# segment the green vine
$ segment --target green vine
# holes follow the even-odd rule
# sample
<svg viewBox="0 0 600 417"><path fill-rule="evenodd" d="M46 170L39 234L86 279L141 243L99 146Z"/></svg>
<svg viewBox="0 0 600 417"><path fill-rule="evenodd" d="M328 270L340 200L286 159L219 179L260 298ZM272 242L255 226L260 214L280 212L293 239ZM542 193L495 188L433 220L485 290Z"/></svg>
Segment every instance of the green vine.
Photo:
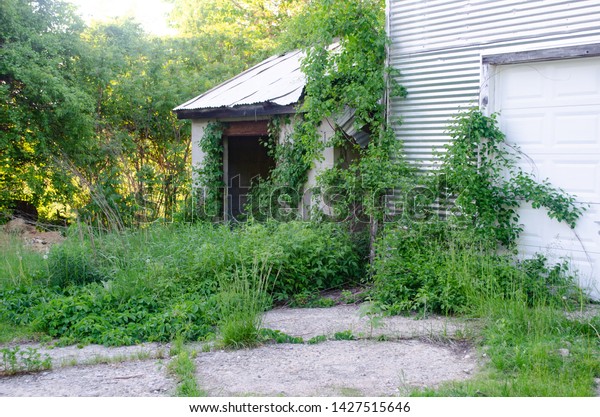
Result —
<svg viewBox="0 0 600 417"><path fill-rule="evenodd" d="M385 109L385 95L387 90L393 95L403 97L407 91L389 76L390 69L386 68L386 47L388 40L384 28L385 13L382 1L346 2L345 7L331 7L328 11L328 18L323 26L320 47L309 48L302 67L307 78L306 97L302 108L311 127L324 117L334 117L352 108L354 114L354 126L356 130L368 133L370 137L368 146L364 149L358 146L338 128L333 144L342 147L354 147L360 156L353 161L342 161L333 168L321 174L318 181L324 195L332 193L340 216L356 216L357 210L364 211L371 223L383 219L384 211L383 197L391 189L398 187L411 170L402 158L401 145L387 123ZM336 39L339 45L335 50L328 46Z"/></svg>
<svg viewBox="0 0 600 417"><path fill-rule="evenodd" d="M199 212L201 218L215 220L221 217L223 210L223 192L224 188L223 175L223 143L222 138L224 127L222 123L216 122L211 122L206 126L203 136L200 140L199 145L201 150L204 154L203 162L197 173L198 184L203 193L199 202Z"/></svg>
<svg viewBox="0 0 600 417"><path fill-rule="evenodd" d="M458 115L454 123L449 130L452 140L446 147L441 171L442 182L450 193L456 197L454 218L463 224L473 228L484 235L492 237L506 247L513 249L523 228L519 221L519 206L522 201L531 203L533 208L546 207L549 217L565 222L573 229L585 208L577 204L574 197L552 186L547 178L539 183L529 174L515 164L520 157L518 148L506 144L504 135L498 128L495 114L489 117L484 116L479 109L475 108Z"/></svg>
<svg viewBox="0 0 600 417"><path fill-rule="evenodd" d="M308 173L312 165L312 161L308 156L310 152L301 138L302 115L298 117L294 124L295 128L289 136L281 138L281 131L282 125L291 123L289 117L273 118L269 125L269 139L262 144L267 147L268 153L276 162L275 168L271 172L269 178L253 184L250 193L250 202L247 209L255 219L260 220L272 219L285 220L298 219L298 207L302 198L304 185L308 178Z"/></svg>

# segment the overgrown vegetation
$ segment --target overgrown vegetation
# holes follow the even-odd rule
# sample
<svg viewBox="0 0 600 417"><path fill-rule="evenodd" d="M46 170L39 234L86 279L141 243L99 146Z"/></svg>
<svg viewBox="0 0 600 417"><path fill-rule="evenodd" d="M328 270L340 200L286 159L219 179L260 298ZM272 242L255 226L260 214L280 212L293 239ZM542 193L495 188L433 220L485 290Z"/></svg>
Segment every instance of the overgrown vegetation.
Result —
<svg viewBox="0 0 600 417"><path fill-rule="evenodd" d="M218 326L223 346L233 348L244 348L256 346L260 339L260 332L262 325L263 314L272 303L268 297L269 281L273 284L277 277L273 278L271 266L265 261L255 258L248 269L243 265L235 268L233 274L224 278L220 284L220 291L218 297L218 302L220 309L220 316Z"/></svg>
<svg viewBox="0 0 600 417"><path fill-rule="evenodd" d="M196 377L196 367L194 361L195 353L185 346L184 341L180 337L174 340L170 353L173 357L168 365L168 369L175 377L178 381L175 392L175 396L182 397L203 397L208 394L199 387Z"/></svg>
<svg viewBox="0 0 600 417"><path fill-rule="evenodd" d="M505 142L505 135L498 129L496 115L485 117L479 109L475 108L465 113L459 114L450 126L449 132L452 139L443 157L439 185L447 193L456 198L452 207L454 221L488 238L494 238L507 248L513 248L522 230L518 210L521 202L530 202L534 208L546 208L548 216L564 222L573 228L586 207L575 204L575 198L551 185L547 178L538 183L533 176L522 169L517 163L521 156L518 148Z"/></svg>
<svg viewBox="0 0 600 417"><path fill-rule="evenodd" d="M0 353L2 357L0 364L0 375L13 375L18 373L35 372L50 369L52 365L50 357L47 355L41 355L37 349L30 347L23 349L18 346L13 347L0 348Z"/></svg>
<svg viewBox="0 0 600 417"><path fill-rule="evenodd" d="M179 380L178 395L203 395L196 381L193 354L184 348L185 340L218 340L224 347L248 347L262 342L299 343L303 340L261 327L262 312L274 303L289 302L298 306L324 306L330 302L318 295L321 290L362 283L373 284L369 302L359 312L369 320L371 336L382 314L463 314L483 321L482 333L474 339L489 362L485 373L470 381L423 392L428 395L590 395L600 371L600 323L598 317L587 320L567 319L564 314L587 301L566 261L549 260L542 253L529 260L514 255L521 230L517 211L522 200L573 227L585 208L546 180L538 183L518 166L519 151L508 146L494 119L474 109L458 118L449 130L452 140L441 160L440 171L430 176L416 176L403 159L401 145L389 128L385 113L386 93L402 96L407 92L390 80L386 62L383 0L279 1L266 8L261 0L177 0L173 19L185 38L150 39L130 20L85 27L60 0L31 1L7 0L0 7L0 211L20 199L44 208L45 218L63 218L70 207L78 209L80 222L66 230L67 240L44 255L30 252L14 236L0 241L0 340L37 335L64 343L125 345L148 341L176 341L170 368ZM302 48L306 54L302 67L307 79L306 93L289 137L276 145L283 119L272 120L269 153L278 162L269 179L257 185L249 222L237 227L190 221L219 219L222 212L222 125L210 123L200 144L207 157L196 178L207 188L199 200L189 198L189 128L174 119L171 106L233 75L278 48ZM297 222L297 209L309 169L326 145L349 149L359 157L341 161L319 176L322 198L333 207L333 216L316 216L312 222ZM369 134L369 144L363 148L339 129L327 144L317 133L324 117L336 124L338 115L353 111L356 131ZM3 348L4 373L42 369L49 364L34 351ZM387 218L385 197L393 189L404 194L393 222L380 227ZM359 223L370 223L371 265L367 269L364 233ZM450 209L443 222L429 206L434 202ZM334 340L352 340L355 336L350 331L334 334ZM413 190L425 189L416 205ZM308 343L325 342L326 336L315 336ZM181 223L150 222L173 218ZM335 219L341 224L315 221Z"/></svg>
<svg viewBox="0 0 600 417"><path fill-rule="evenodd" d="M245 324L246 319L253 321L263 309L270 305L263 297L263 289L274 301L283 301L303 291L325 289L347 285L360 279L364 272L359 255L354 249L348 233L340 225L292 222L288 223L248 224L235 229L207 224L159 226L129 232L105 234L81 226L72 228L65 244L51 250L46 259L41 255L28 255L35 260L27 269L10 269L5 272L0 290L0 320L12 326L26 326L67 343L98 343L108 345L125 345L148 341L169 341L178 336L188 340L202 339L218 330ZM6 263L11 264L26 250L14 245L16 252L6 254ZM244 296L255 304L238 304L237 296Z"/></svg>

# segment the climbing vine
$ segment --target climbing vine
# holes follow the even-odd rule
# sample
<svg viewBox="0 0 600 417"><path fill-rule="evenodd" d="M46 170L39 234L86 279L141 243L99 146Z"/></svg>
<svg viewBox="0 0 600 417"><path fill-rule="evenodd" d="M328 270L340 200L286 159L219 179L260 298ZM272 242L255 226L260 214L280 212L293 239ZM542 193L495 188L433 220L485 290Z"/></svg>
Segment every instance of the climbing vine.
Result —
<svg viewBox="0 0 600 417"><path fill-rule="evenodd" d="M200 148L204 155L203 161L197 172L198 189L202 193L199 199L199 203L198 212L201 218L214 220L220 217L223 211L223 192L224 188L223 177L223 146L222 137L224 128L223 124L216 122L211 122L206 126L203 136L199 141Z"/></svg>
<svg viewBox="0 0 600 417"><path fill-rule="evenodd" d="M574 197L551 185L547 178L539 183L532 176L516 164L521 156L518 148L508 145L505 141L505 135L499 130L495 114L489 117L483 115L479 109L475 108L457 116L454 123L449 130L452 140L446 147L441 172L441 181L450 193L456 196L454 207L454 219L463 224L472 228L486 236L494 237L500 244L512 249L524 227L519 222L518 208L522 201L531 203L533 208L545 207L550 217L567 223L572 229L585 209L576 203Z"/></svg>
<svg viewBox="0 0 600 417"><path fill-rule="evenodd" d="M288 135L282 136L282 125L291 124L290 117L274 117L270 122L268 139L262 143L267 149L268 153L274 160L276 164L268 179L260 180L252 185L250 196L250 202L247 210L257 220L273 219L284 220L290 220L298 218L298 209L303 193L303 188L308 178L308 173L312 165L312 161L308 156L310 152L302 138L302 116L298 116L294 122L295 129Z"/></svg>

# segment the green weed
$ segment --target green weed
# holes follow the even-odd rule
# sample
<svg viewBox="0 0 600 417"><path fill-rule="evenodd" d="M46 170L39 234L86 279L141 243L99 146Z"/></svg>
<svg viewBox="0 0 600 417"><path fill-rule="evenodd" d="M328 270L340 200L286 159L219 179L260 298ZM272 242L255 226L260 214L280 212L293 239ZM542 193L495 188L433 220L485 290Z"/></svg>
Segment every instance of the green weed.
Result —
<svg viewBox="0 0 600 417"><path fill-rule="evenodd" d="M260 337L262 341L267 342L272 341L278 344L284 343L295 344L301 344L305 342L302 337L291 336L278 330L273 330L264 328L259 330Z"/></svg>
<svg viewBox="0 0 600 417"><path fill-rule="evenodd" d="M334 340L338 341L347 340L354 340L356 339L351 330L345 330L347 331L336 332L334 335Z"/></svg>
<svg viewBox="0 0 600 417"><path fill-rule="evenodd" d="M196 378L196 367L192 357L193 355L183 346L183 342L181 340L175 344L177 344L177 354L171 361L168 366L168 370L173 374L178 381L175 393L175 396L182 397L202 397L207 396L207 393L199 387Z"/></svg>
<svg viewBox="0 0 600 417"><path fill-rule="evenodd" d="M322 297L318 292L314 292L305 290L300 293L293 296L289 304L290 307L311 308L326 308L334 306L336 304L335 300L326 297Z"/></svg>
<svg viewBox="0 0 600 417"><path fill-rule="evenodd" d="M52 367L51 358L47 355L42 356L37 349L29 347L24 349L17 346L11 348L9 347L0 349L2 359L0 371L6 375L11 375L26 372L36 372L49 369Z"/></svg>
<svg viewBox="0 0 600 417"><path fill-rule="evenodd" d="M268 280L271 272L271 266L256 259L249 271L242 265L236 269L231 277L224 278L221 282L221 290L218 296L221 314L218 326L221 336L221 341L225 347L238 348L256 346L260 340L260 332L263 314L268 307L270 303L267 293Z"/></svg>
<svg viewBox="0 0 600 417"><path fill-rule="evenodd" d="M316 344L324 342L328 340L328 337L325 335L318 335L311 338L306 342L309 344Z"/></svg>

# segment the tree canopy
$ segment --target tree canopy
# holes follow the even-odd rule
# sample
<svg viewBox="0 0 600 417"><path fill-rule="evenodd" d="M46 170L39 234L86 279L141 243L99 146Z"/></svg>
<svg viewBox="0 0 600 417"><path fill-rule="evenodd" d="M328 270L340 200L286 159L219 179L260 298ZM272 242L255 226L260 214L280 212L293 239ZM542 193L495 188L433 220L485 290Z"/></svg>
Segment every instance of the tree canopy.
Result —
<svg viewBox="0 0 600 417"><path fill-rule="evenodd" d="M370 54L357 56L357 62L335 61L341 71L350 66L382 58L381 39L354 39L351 32L359 25L376 25L382 29L383 4L381 0L342 1L338 0L165 0L175 3L170 22L180 31L178 36L151 37L137 23L129 19L119 19L87 26L77 15L73 6L63 0L2 0L0 9L0 212L16 200L26 200L41 208L47 219L54 215L57 207L74 209L89 220L120 225L170 216L176 205L189 191L190 123L178 121L172 111L173 107L227 79L274 53L295 48L312 46L315 55L336 38L341 38L349 53L357 53L357 43L374 41L377 45ZM326 77L321 81L332 84L343 79L347 82L346 99L359 84L344 76L337 80ZM325 106L336 101L336 97L322 95ZM356 104L364 90L355 89ZM364 112L365 120L368 116L374 108ZM364 78L374 75L364 71Z"/></svg>

